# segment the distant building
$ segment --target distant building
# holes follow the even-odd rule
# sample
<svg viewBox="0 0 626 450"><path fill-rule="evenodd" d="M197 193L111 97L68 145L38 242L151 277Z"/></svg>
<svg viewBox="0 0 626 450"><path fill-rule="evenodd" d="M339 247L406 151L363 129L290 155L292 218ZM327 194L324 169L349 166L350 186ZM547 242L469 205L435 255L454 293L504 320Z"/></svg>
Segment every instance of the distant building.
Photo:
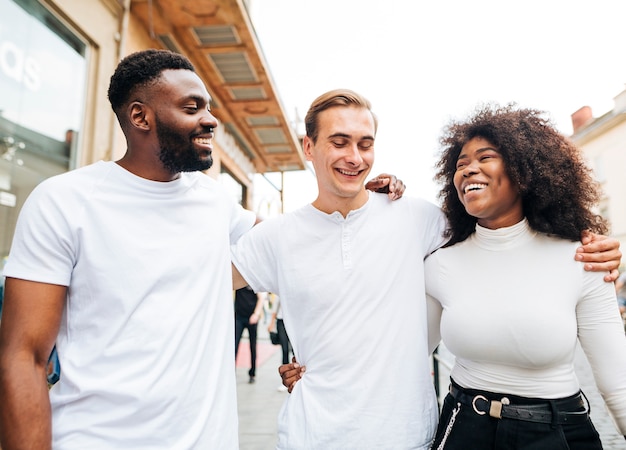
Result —
<svg viewBox="0 0 626 450"><path fill-rule="evenodd" d="M600 206L600 213L610 221L611 227L611 235L620 240L622 252L626 252L626 89L614 98L614 108L600 117L594 118L590 107L585 106L572 114L573 134L571 138L575 144L582 148L594 172L596 178L602 185L604 197Z"/></svg>

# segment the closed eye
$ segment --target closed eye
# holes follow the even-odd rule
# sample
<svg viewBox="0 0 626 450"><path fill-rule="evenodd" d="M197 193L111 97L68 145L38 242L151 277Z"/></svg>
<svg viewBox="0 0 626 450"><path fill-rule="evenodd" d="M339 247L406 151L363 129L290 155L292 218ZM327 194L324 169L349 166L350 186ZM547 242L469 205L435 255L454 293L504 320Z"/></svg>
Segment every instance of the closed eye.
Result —
<svg viewBox="0 0 626 450"><path fill-rule="evenodd" d="M331 140L331 142L335 147L339 148L346 147L344 146L348 145L348 140L342 139L333 139L335 140Z"/></svg>

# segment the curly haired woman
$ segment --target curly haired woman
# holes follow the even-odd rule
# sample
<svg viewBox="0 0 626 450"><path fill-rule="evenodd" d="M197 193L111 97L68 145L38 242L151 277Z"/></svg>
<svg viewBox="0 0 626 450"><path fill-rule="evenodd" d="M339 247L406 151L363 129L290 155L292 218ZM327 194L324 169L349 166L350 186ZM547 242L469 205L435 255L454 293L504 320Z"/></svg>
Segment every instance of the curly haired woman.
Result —
<svg viewBox="0 0 626 450"><path fill-rule="evenodd" d="M449 124L441 138L442 152L436 179L443 185L440 194L449 225L447 245L427 258L425 272L430 314L438 322L443 343L455 356L449 393L445 399L433 449L578 449L590 450L603 448L599 436L589 418L588 407L574 371L574 355L579 341L591 364L596 383L622 434L626 434L626 340L612 284L604 282L601 274L584 271L571 257L584 230L607 234L607 223L593 211L601 195L579 150L553 127L540 111L507 106L488 105L478 108L468 120ZM439 340L438 330L431 330L433 343Z"/></svg>

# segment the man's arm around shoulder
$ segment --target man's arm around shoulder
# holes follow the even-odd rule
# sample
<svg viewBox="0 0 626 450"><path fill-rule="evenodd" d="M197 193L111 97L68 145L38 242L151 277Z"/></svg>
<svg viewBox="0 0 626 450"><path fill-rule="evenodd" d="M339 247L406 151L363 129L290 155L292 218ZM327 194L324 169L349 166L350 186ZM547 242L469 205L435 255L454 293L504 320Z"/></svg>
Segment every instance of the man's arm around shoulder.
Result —
<svg viewBox="0 0 626 450"><path fill-rule="evenodd" d="M617 239L610 237L589 232L584 232L581 238L582 245L578 248L574 259L585 263L584 270L600 272L606 271L608 272L603 279L607 282L614 282L619 275L618 268L621 263L621 258L620 243Z"/></svg>

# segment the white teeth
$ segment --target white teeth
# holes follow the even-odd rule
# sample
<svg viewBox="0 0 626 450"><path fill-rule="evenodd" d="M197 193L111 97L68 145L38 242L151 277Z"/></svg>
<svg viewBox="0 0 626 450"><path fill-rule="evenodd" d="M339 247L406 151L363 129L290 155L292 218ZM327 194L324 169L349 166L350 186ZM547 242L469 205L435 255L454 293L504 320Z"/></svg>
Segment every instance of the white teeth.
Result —
<svg viewBox="0 0 626 450"><path fill-rule="evenodd" d="M479 190L485 188L486 188L487 185L485 184L481 184L476 183L465 186L463 192L466 193L469 191L475 190Z"/></svg>
<svg viewBox="0 0 626 450"><path fill-rule="evenodd" d="M207 138L195 138L194 140L200 144L202 144L207 145L211 143L211 139Z"/></svg>
<svg viewBox="0 0 626 450"><path fill-rule="evenodd" d="M345 175L354 176L358 175L359 172L358 171L354 172L346 171L347 170L338 169L340 173L341 173Z"/></svg>

